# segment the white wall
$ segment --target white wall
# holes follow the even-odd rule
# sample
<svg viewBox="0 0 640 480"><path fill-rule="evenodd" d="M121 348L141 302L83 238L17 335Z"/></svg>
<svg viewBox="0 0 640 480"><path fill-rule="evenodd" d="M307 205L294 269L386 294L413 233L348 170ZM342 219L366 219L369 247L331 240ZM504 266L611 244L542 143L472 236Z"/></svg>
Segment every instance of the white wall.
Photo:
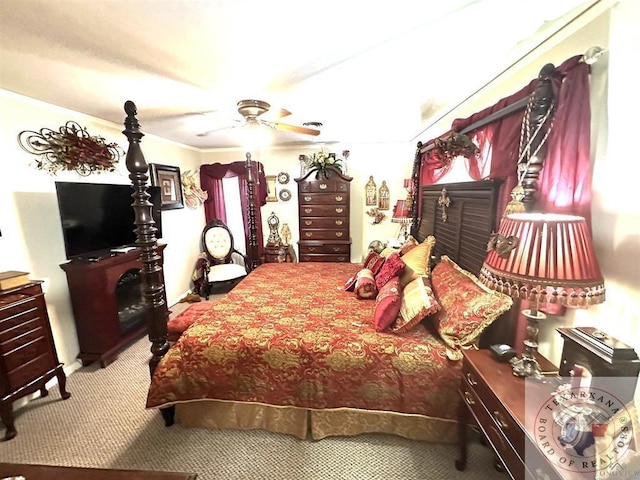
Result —
<svg viewBox="0 0 640 480"><path fill-rule="evenodd" d="M33 157L18 147L17 134L24 130L39 130L44 127L56 130L70 120L76 121L93 135L103 136L108 142L117 142L126 151L129 144L122 133L123 127L0 90L0 140L1 152L0 201L2 205L0 212L0 271L19 270L30 272L32 279L44 280L43 287L58 355L68 370L76 367L75 360L79 350L66 277L60 265L66 261L54 181L81 181L107 183L130 183L123 157L120 161L116 172L95 174L85 178L66 171L54 177L33 167ZM189 289L189 281L198 253L199 236L204 224L204 214L201 206L198 210L185 209L162 211L164 236L162 241L166 242L164 270L167 287L167 297L170 305ZM182 169L197 168L200 163L200 152L146 135L141 144L147 162L176 165Z"/></svg>

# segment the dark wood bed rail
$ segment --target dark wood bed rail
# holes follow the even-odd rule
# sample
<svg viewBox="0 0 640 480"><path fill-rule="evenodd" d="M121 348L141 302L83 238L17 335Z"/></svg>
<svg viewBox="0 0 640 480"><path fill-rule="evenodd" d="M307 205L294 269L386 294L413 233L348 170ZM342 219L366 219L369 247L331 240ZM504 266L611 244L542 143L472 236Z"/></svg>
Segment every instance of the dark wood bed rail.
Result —
<svg viewBox="0 0 640 480"><path fill-rule="evenodd" d="M149 362L151 376L161 358L165 355L169 348L167 337L168 306L165 301L162 260L157 250L158 245L156 235L157 230L152 215L152 205L149 200L150 196L147 192L148 173L148 165L140 147L141 140L144 135L140 130L140 125L136 117L137 109L133 101L127 101L124 105L124 109L127 115L124 122L125 128L123 134L128 138L129 146L126 156L126 164L133 187L133 208L135 213L136 237L135 243L140 250L140 257L143 267L141 271L142 285L142 292L152 356Z"/></svg>

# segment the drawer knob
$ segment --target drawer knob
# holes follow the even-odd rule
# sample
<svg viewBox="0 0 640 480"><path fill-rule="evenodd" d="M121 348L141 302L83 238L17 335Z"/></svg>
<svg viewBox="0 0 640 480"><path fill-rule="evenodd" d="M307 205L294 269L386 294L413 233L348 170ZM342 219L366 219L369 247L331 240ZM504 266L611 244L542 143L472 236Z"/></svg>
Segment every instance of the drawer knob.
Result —
<svg viewBox="0 0 640 480"><path fill-rule="evenodd" d="M311 252L315 252L316 248L315 250L315 247L309 247L309 251Z"/></svg>
<svg viewBox="0 0 640 480"><path fill-rule="evenodd" d="M336 225L341 226L343 223L343 221L341 220L336 220L335 223Z"/></svg>
<svg viewBox="0 0 640 480"><path fill-rule="evenodd" d="M327 184L323 183L321 183L320 185L319 183L319 187L321 190L325 190L327 188Z"/></svg>
<svg viewBox="0 0 640 480"><path fill-rule="evenodd" d="M344 209L342 208L337 208L335 209L336 213L343 213Z"/></svg>
<svg viewBox="0 0 640 480"><path fill-rule="evenodd" d="M311 201L313 197L311 196L306 196L304 197L305 201Z"/></svg>
<svg viewBox="0 0 640 480"><path fill-rule="evenodd" d="M506 430L509 426L501 412L497 411L494 411L493 413L497 424L504 430Z"/></svg>
<svg viewBox="0 0 640 480"><path fill-rule="evenodd" d="M343 200L343 196L338 195L338 196L335 197L336 202L337 201L341 201Z"/></svg>
<svg viewBox="0 0 640 480"><path fill-rule="evenodd" d="M472 374L468 372L466 375L467 382L472 386L473 386L477 385L477 381L474 378Z"/></svg>
<svg viewBox="0 0 640 480"><path fill-rule="evenodd" d="M474 399L468 391L466 391L464 392L464 396L465 402L469 405L474 405L475 403Z"/></svg>
<svg viewBox="0 0 640 480"><path fill-rule="evenodd" d="M343 232L335 232L335 234L337 237L341 237L343 236Z"/></svg>
<svg viewBox="0 0 640 480"><path fill-rule="evenodd" d="M338 260L342 262L346 261L346 257L342 256L341 256L337 258L339 259Z"/></svg>
<svg viewBox="0 0 640 480"><path fill-rule="evenodd" d="M340 249L340 247L333 247L333 251L337 253L339 253Z"/></svg>
<svg viewBox="0 0 640 480"><path fill-rule="evenodd" d="M309 220L305 220L305 225L309 226L312 225L313 221Z"/></svg>
<svg viewBox="0 0 640 480"><path fill-rule="evenodd" d="M305 236L308 237L310 237L314 234L311 232L305 232Z"/></svg>
<svg viewBox="0 0 640 480"><path fill-rule="evenodd" d="M304 212L308 214L311 213L313 210L310 208L305 208Z"/></svg>

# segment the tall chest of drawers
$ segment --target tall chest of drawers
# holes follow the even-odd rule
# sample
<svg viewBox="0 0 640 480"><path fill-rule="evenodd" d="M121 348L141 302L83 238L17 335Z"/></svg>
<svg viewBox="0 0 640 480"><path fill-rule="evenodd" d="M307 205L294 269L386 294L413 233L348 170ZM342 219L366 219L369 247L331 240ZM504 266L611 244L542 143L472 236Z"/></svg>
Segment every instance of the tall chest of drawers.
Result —
<svg viewBox="0 0 640 480"><path fill-rule="evenodd" d="M301 178L295 179L298 185L299 217L299 257L301 262L350 262L351 242L349 226L350 200L350 183L352 178L344 175L337 169L328 166L325 175L314 168Z"/></svg>
<svg viewBox="0 0 640 480"><path fill-rule="evenodd" d="M0 418L6 429L5 440L11 440L17 433L13 422L12 402L20 398L39 390L42 397L48 394L45 384L53 377L57 377L62 398L67 399L71 395L65 390L66 380L62 364L58 361L40 281L32 281L28 284L6 290L0 291Z"/></svg>

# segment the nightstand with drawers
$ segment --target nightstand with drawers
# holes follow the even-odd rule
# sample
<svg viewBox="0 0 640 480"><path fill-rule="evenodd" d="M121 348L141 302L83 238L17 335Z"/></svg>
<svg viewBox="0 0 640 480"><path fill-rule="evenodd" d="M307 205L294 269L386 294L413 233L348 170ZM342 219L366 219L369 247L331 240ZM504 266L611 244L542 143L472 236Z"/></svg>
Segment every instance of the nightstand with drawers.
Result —
<svg viewBox="0 0 640 480"><path fill-rule="evenodd" d="M494 451L499 461L513 479L543 478L547 479L570 478L561 476L553 465L543 460L530 462L531 458L525 456L537 450L532 443L531 436L525 429L525 379L513 375L511 364L497 362L487 349L464 351L464 355L460 393L462 400L459 412L459 435L460 457L456 462L456 468L462 470L466 467L467 449L467 430L471 420L473 419ZM555 378L558 369L542 356L537 355L542 371ZM548 396L557 384L553 382L540 382L539 387L541 395ZM535 473L530 473L529 468L534 463L536 467Z"/></svg>
<svg viewBox="0 0 640 480"><path fill-rule="evenodd" d="M47 395L46 383L56 376L62 398L67 399L71 395L65 390L66 379L62 365L58 360L40 281L31 281L27 284L0 291L0 418L6 429L4 440L10 440L16 436L12 407L13 401L39 390L42 397Z"/></svg>

